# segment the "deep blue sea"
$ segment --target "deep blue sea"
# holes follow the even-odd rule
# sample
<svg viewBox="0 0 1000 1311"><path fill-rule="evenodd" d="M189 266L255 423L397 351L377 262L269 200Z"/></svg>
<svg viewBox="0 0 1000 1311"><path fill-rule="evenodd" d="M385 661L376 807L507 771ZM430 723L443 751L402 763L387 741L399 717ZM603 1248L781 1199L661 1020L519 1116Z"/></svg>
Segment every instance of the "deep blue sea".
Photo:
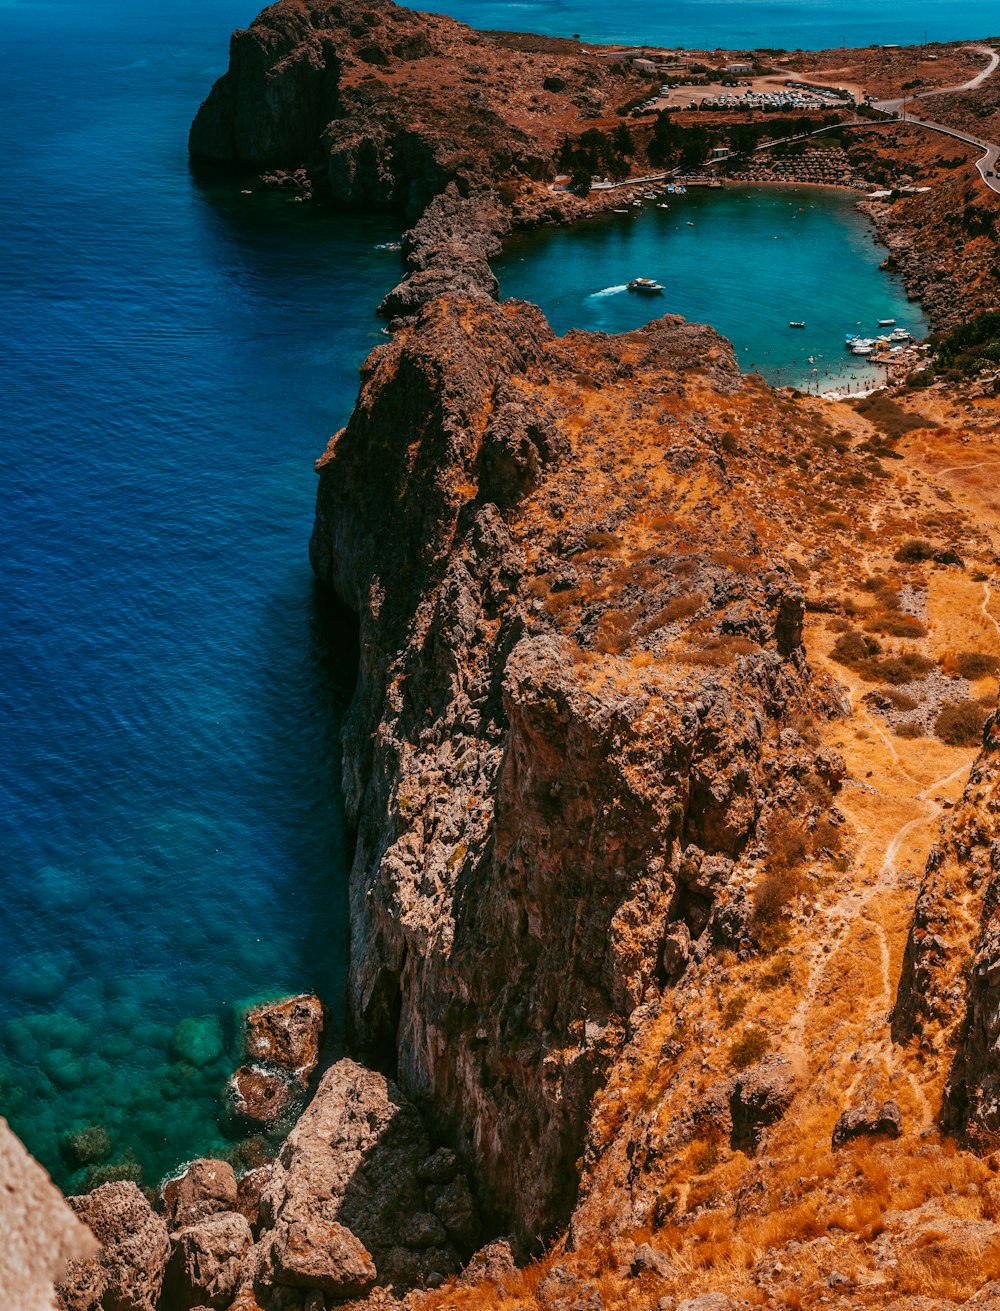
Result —
<svg viewBox="0 0 1000 1311"><path fill-rule="evenodd" d="M345 960L345 839L338 787L337 733L350 682L351 633L314 588L306 557L315 484L312 462L351 409L360 361L381 338L372 308L398 275L398 256L376 247L398 235L392 222L336 218L278 197L244 196L238 183L199 184L188 171L185 140L192 115L226 61L229 31L255 15L243 0L0 0L0 138L6 175L0 197L0 453L3 475L0 521L0 925L0 1110L67 1189L83 1184L60 1158L60 1135L96 1123L109 1129L115 1161L141 1166L148 1184L192 1155L224 1148L218 1093L235 1059L236 1014L249 999L313 987L338 1008ZM810 5L705 1L604 11L584 0L556 6L455 3L455 14L486 24L702 44L736 15L730 39L786 46L879 36L901 40L984 32L986 4L861 7L852 0ZM560 328L585 319L586 296L624 280L622 241L612 223L587 240L593 256L576 304L549 306ZM504 289L541 297L574 248L568 233L510 254ZM629 251L628 271L662 272L677 257L669 224L650 216L637 220L666 244ZM880 309L891 286L867 259L858 263ZM718 285L745 274L739 247L730 243ZM729 202L701 197L703 239ZM770 275L783 300L778 326L802 295ZM704 290L698 313L725 326ZM823 257L813 200L805 211Z"/></svg>

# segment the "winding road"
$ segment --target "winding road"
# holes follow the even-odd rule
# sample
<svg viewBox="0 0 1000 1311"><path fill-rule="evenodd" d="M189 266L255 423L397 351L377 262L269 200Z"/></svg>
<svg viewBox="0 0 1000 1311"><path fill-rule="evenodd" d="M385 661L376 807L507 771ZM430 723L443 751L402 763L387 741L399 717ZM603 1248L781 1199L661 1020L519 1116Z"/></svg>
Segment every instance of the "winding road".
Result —
<svg viewBox="0 0 1000 1311"><path fill-rule="evenodd" d="M1000 55L990 46L971 46L970 49L988 56L988 65L972 79L958 86L939 88L900 99L877 102L879 110L897 114L901 120L976 146L986 152L975 164L984 184L1000 195L1000 179L997 175L997 165L1000 158L1000 144L988 142L972 134L961 131L935 121L922 118L906 111L906 104L910 101L944 94L965 92L977 89L994 73L1000 63Z"/></svg>

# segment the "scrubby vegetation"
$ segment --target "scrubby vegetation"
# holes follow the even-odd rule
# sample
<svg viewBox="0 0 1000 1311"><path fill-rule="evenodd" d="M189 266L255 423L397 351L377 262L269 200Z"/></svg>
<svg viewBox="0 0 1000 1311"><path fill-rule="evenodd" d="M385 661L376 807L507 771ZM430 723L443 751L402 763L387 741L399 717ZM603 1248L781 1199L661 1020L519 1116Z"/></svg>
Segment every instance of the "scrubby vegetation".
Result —
<svg viewBox="0 0 1000 1311"><path fill-rule="evenodd" d="M970 376L987 369L1000 369L1000 310L990 310L979 313L950 331L930 338L935 352L935 370Z"/></svg>
<svg viewBox="0 0 1000 1311"><path fill-rule="evenodd" d="M948 701L942 707L935 721L934 728L936 736L949 745L966 747L976 745L980 738L987 716L987 709L976 701L967 698Z"/></svg>

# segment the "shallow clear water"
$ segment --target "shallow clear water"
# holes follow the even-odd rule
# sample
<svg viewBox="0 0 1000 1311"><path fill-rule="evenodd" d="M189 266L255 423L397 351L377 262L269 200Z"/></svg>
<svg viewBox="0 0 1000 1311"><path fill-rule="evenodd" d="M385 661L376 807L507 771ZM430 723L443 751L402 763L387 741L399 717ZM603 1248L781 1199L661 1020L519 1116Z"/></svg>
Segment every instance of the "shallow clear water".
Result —
<svg viewBox="0 0 1000 1311"><path fill-rule="evenodd" d="M863 360L859 366L843 347L847 331L876 332L879 319L892 318L919 337L928 331L920 305L908 301L901 283L878 268L886 253L873 239L873 230L848 192L811 187L735 187L718 190L692 190L620 215L610 214L569 230L544 231L512 239L495 265L503 295L527 299L541 306L559 333L573 327L614 332L627 331L664 313L678 313L692 321L710 323L733 342L743 372L759 372L772 382L823 390L848 379L857 387L875 375ZM636 276L651 277L665 285L663 296L643 296L628 292L626 284ZM806 322L806 330L789 328L792 319Z"/></svg>
<svg viewBox="0 0 1000 1311"><path fill-rule="evenodd" d="M0 106L6 177L0 204L3 512L0 518L0 803L2 927L0 962L0 1109L65 1186L77 1186L57 1151L58 1134L73 1125L105 1124L117 1156L133 1151L150 1182L185 1158L220 1143L218 1092L233 1065L236 1009L248 998L311 986L339 1005L345 957L344 841L338 789L337 732L349 681L349 637L315 591L306 555L316 478L311 463L351 409L360 361L380 338L372 307L398 276L398 255L374 250L392 225L331 218L280 198L244 198L239 184L204 190L189 176L185 139L191 116L226 57L229 30L253 16L253 3L127 5L35 3L0 8ZM191 1016L204 1018L197 1065L169 1050L174 1027Z"/></svg>

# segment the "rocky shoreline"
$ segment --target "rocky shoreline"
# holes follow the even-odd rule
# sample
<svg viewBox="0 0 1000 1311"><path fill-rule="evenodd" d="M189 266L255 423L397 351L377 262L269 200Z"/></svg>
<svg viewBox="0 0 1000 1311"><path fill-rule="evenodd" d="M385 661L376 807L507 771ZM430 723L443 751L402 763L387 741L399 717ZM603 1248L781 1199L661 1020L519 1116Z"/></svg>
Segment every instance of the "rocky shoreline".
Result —
<svg viewBox="0 0 1000 1311"><path fill-rule="evenodd" d="M801 533L800 502L823 506L830 486L864 486L876 459L785 397L740 374L730 345L711 330L668 316L629 335L555 334L535 306L500 303L491 263L513 229L572 221L616 202L551 194L563 123L532 137L500 96L479 33L378 0L366 7L282 0L232 41L231 63L192 126L191 153L199 159L288 172L344 205L394 207L415 221L404 238L405 276L378 307L392 334L364 363L356 410L322 457L310 556L315 573L359 619L360 672L344 730L344 795L356 838L350 885L349 1029L353 1054L316 1077L323 1008L317 998L294 998L250 1018L246 1062L230 1080L230 1101L247 1122L268 1124L313 1091L277 1156L238 1178L226 1161L197 1161L153 1199L129 1182L107 1183L70 1203L103 1245L73 1264L59 1294L64 1310L315 1311L345 1300L379 1310L456 1276L498 1285L556 1235L572 1249L658 1225L674 1204L636 1166L611 1218L599 1188L602 1162L622 1154L643 1167L692 1149L706 1129L752 1158L796 1099L802 1073L782 1057L755 1049L727 1080L694 1090L667 1130L652 1131L658 1103L616 1118L605 1105L656 1046L658 1066L673 1070L685 1050L684 1000L725 982L727 969L776 949L761 904L768 860L794 837L832 882L845 818L836 801L847 767L815 729L845 713L844 692L806 659L804 578L825 567L831 551ZM992 1013L980 999L948 1093L951 1118L993 1126ZM862 204L938 323L959 297L953 271L902 241L897 213ZM584 116L621 89L621 76L570 50L513 48L541 84L579 73L575 112ZM478 68L450 117L397 80L393 95L373 75L417 59ZM914 1032L920 1005L905 991L938 968L927 933L942 915L931 867L911 939L899 1013ZM871 1096L844 1109L833 1144L902 1132L898 1105ZM554 1265L536 1292L555 1311L602 1311L600 1292ZM627 1278L677 1276L667 1256L647 1245L629 1253ZM988 1002L993 947L975 957Z"/></svg>

